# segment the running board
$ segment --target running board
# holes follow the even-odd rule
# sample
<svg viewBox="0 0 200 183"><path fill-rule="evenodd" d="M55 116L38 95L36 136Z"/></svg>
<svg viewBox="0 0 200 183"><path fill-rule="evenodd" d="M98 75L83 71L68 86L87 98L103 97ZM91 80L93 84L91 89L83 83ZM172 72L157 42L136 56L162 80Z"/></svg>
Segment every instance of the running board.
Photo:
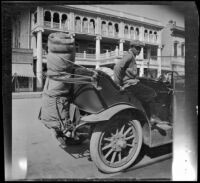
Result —
<svg viewBox="0 0 200 183"><path fill-rule="evenodd" d="M151 142L150 147L156 147L162 145L167 144L172 142L173 134L173 127L170 125L166 123L156 123L158 124L153 124L151 127Z"/></svg>

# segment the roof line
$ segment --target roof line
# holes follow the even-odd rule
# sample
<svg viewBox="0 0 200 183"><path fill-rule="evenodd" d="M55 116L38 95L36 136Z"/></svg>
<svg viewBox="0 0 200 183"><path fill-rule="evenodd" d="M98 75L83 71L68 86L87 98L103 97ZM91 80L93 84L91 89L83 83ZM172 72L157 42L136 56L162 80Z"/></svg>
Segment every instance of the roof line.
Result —
<svg viewBox="0 0 200 183"><path fill-rule="evenodd" d="M158 22L161 22L159 20L153 19L147 17L141 16L135 14L129 13L123 11L119 11L121 12L129 15L137 16L135 17L143 18L151 20ZM102 7L99 8L110 10L113 11L118 12L118 11L108 8ZM94 5L90 5L88 6L98 7L100 6Z"/></svg>

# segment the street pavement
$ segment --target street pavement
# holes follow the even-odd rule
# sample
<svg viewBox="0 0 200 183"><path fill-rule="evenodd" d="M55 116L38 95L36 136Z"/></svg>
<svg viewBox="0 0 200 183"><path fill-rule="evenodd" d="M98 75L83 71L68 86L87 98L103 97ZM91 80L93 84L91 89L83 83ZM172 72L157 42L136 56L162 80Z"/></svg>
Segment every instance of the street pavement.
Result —
<svg viewBox="0 0 200 183"><path fill-rule="evenodd" d="M108 179L107 178L119 180L119 178L134 179L153 179L157 178L166 179L171 179L171 170L172 158L169 158L154 164L151 164L145 167L141 167L137 169L130 168L125 172L113 174L105 174L99 171L91 160L89 154L89 141L86 140L82 145L76 146L75 145L65 149L61 148L55 138L51 135L50 130L43 126L37 118L41 103L41 98L17 98L12 100L12 161L13 159L12 167L13 179L27 179L25 180L45 179ZM141 162L147 162L152 158L159 157L158 152L164 152L162 155L171 148L169 146L165 146L163 150L160 149L148 150L148 148L144 147L138 161Z"/></svg>

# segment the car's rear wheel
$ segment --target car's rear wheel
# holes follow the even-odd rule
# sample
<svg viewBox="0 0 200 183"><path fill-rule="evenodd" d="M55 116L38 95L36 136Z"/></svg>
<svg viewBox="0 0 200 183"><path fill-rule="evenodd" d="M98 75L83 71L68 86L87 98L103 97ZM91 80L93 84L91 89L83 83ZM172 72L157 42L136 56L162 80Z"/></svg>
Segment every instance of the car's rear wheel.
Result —
<svg viewBox="0 0 200 183"><path fill-rule="evenodd" d="M102 124L102 123L97 124L91 138L90 147L90 151L91 157L94 162L99 169L104 172L108 173L112 173L116 172L121 171L129 167L136 159L140 151L142 144L142 128L138 120L133 120L125 118L122 118L115 121L111 121L107 123Z"/></svg>

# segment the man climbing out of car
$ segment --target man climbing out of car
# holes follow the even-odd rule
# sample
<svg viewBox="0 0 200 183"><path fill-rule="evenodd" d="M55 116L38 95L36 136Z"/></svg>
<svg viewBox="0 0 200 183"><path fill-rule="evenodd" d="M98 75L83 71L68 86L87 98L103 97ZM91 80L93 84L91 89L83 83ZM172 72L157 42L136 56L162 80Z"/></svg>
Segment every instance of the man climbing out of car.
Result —
<svg viewBox="0 0 200 183"><path fill-rule="evenodd" d="M128 52L123 58L123 59L118 62L114 67L114 81L119 85L122 90L126 88L128 90L132 92L134 96L140 100L148 111L148 115L151 123L157 123L161 122L161 121L157 115L155 103L155 98L157 95L155 91L151 88L141 83L140 82L137 78L137 71L136 56L140 54L141 49L144 45L143 43L138 40L136 41L131 41L130 44L130 48Z"/></svg>

